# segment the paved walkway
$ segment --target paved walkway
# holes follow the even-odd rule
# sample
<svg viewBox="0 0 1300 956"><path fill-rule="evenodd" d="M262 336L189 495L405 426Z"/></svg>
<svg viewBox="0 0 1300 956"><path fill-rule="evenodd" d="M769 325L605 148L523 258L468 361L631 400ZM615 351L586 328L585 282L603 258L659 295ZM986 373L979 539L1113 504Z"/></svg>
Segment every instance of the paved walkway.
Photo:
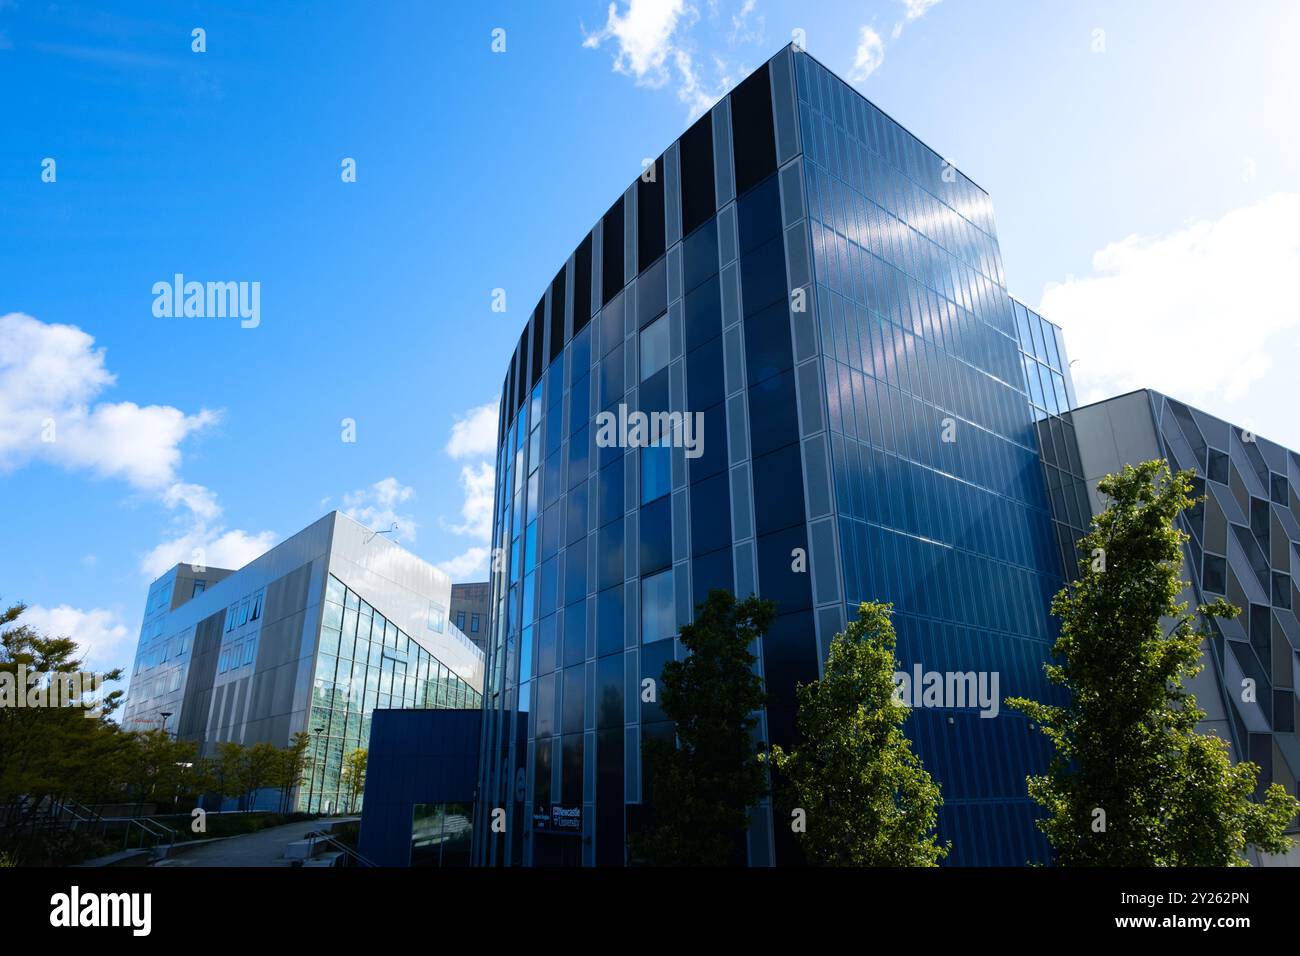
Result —
<svg viewBox="0 0 1300 956"><path fill-rule="evenodd" d="M173 855L156 865L171 867L286 867L291 865L291 861L284 859L284 851L290 843L304 839L308 833L326 828L332 824L360 818L354 817L341 817L322 820L302 821L269 828L256 832L223 839L186 849L181 845L172 851Z"/></svg>

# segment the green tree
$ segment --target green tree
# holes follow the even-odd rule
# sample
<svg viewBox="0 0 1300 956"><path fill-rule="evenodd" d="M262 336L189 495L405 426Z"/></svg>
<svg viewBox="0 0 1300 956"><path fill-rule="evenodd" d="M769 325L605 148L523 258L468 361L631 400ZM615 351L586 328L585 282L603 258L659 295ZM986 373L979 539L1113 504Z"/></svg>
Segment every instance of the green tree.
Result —
<svg viewBox="0 0 1300 956"><path fill-rule="evenodd" d="M311 735L303 730L294 734L288 747L283 750L277 781L282 792L281 812L286 813L292 812L295 792L305 780L309 761L308 752L311 741Z"/></svg>
<svg viewBox="0 0 1300 956"><path fill-rule="evenodd" d="M213 789L223 797L238 799L243 804L249 789L247 782L247 749L237 742L229 741L217 744L216 754L210 765Z"/></svg>
<svg viewBox="0 0 1300 956"><path fill-rule="evenodd" d="M766 701L761 682L754 672L755 658L748 648L769 628L777 610L772 602L751 597L739 602L726 591L714 590L697 609L695 622L682 627L681 642L690 653L686 660L665 663L658 690L665 714L676 723L677 747L671 741L645 740L642 746L647 765L648 797L653 816L647 829L630 840L633 859L654 865L726 865L731 863L748 827L748 811L766 792L766 773L758 761L754 735L758 711Z"/></svg>
<svg viewBox="0 0 1300 956"><path fill-rule="evenodd" d="M1049 680L1069 694L1066 703L1058 705L1018 698L1007 701L1037 724L1056 750L1046 775L1028 778L1029 792L1048 812L1039 824L1064 866L1243 866L1247 846L1274 853L1286 851L1291 841L1282 834L1300 805L1276 782L1268 788L1261 803L1252 799L1258 768L1250 762L1231 763L1225 741L1194 731L1204 714L1184 684L1201 669L1202 620L1236 617L1240 610L1219 599L1192 612L1178 599L1186 583L1179 579L1187 535L1174 525L1179 514L1191 506L1191 471L1171 475L1164 461L1150 461L1101 480L1099 490L1111 500L1080 544L1084 560L1081 578L1055 596L1053 612L1060 620L1060 635L1053 649L1059 662L1044 666Z"/></svg>
<svg viewBox="0 0 1300 956"><path fill-rule="evenodd" d="M353 812L357 801L364 791L368 756L368 751L363 748L356 748L345 757L341 773L341 788L347 799L347 813Z"/></svg>
<svg viewBox="0 0 1300 956"><path fill-rule="evenodd" d="M153 803L162 808L170 808L193 793L193 765L197 751L196 743L176 740L166 731L154 729L122 735L127 739L122 769L125 782L133 793L137 804Z"/></svg>
<svg viewBox="0 0 1300 956"><path fill-rule="evenodd" d="M80 706L42 707L16 707L13 695L27 692L27 686L19 687L19 678L38 671L70 686L74 675L85 673L76 642L68 636L45 636L19 619L26 608L19 602L0 612L0 697L6 698L0 705L0 814L5 831L11 834L22 830L39 814L68 801L94 802L121 797L123 781L119 772L124 755L124 736L110 717L123 698L121 689L104 695L102 685L92 693L82 685L80 700L101 699L97 715ZM121 680L120 669L98 676L103 683Z"/></svg>
<svg viewBox="0 0 1300 956"><path fill-rule="evenodd" d="M936 841L935 828L941 800L939 787L923 767L902 728L910 709L895 698L895 639L891 604L861 603L857 619L831 641L823 678L797 687L800 744L792 752L775 745L765 757L778 771L780 806L789 812L807 859L814 864L846 866L933 866L949 849Z"/></svg>
<svg viewBox="0 0 1300 956"><path fill-rule="evenodd" d="M278 787L282 773L283 757L281 750L269 742L260 742L245 748L243 785L245 792L245 804L248 810L255 810L258 791L268 787Z"/></svg>

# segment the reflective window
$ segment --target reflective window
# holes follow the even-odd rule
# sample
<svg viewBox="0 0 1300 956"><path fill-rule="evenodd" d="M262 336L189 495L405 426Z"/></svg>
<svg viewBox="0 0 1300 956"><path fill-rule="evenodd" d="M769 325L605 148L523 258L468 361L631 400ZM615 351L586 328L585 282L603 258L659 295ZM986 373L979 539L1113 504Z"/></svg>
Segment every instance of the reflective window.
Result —
<svg viewBox="0 0 1300 956"><path fill-rule="evenodd" d="M1204 571L1202 581L1203 590L1219 594L1224 594L1226 585L1226 562L1225 558L1206 553L1204 557Z"/></svg>
<svg viewBox="0 0 1300 956"><path fill-rule="evenodd" d="M564 628L561 666L568 666L582 662L586 657L586 601L579 601L567 606L564 611Z"/></svg>
<svg viewBox="0 0 1300 956"><path fill-rule="evenodd" d="M684 288L688 293L719 272L718 228L717 219L713 217L703 226L687 237L683 246L684 274Z"/></svg>
<svg viewBox="0 0 1300 956"><path fill-rule="evenodd" d="M746 315L752 314L779 300L785 300L787 296L784 249L783 240L779 236L741 258L742 301Z"/></svg>
<svg viewBox="0 0 1300 956"><path fill-rule="evenodd" d="M644 644L672 636L676 633L673 578L672 570L642 578L641 587L641 639Z"/></svg>
<svg viewBox="0 0 1300 956"><path fill-rule="evenodd" d="M690 408L702 410L723 401L725 391L725 381L723 367L723 340L719 335L688 354L686 358L687 384L687 398Z"/></svg>
<svg viewBox="0 0 1300 956"><path fill-rule="evenodd" d="M780 235L782 230L780 196L777 176L770 176L738 202L738 214L740 253L744 255L772 238Z"/></svg>
<svg viewBox="0 0 1300 956"><path fill-rule="evenodd" d="M624 458L620 449L616 449L620 452L618 457L600 471L598 478L598 525L602 526L622 517L624 512Z"/></svg>
<svg viewBox="0 0 1300 956"><path fill-rule="evenodd" d="M597 549L597 580L594 586L598 589L608 588L622 582L624 573L624 523L620 520L611 522L598 531L599 543Z"/></svg>
<svg viewBox="0 0 1300 956"><path fill-rule="evenodd" d="M670 336L668 318L666 314L642 330L640 334L640 356L641 380L644 381L668 365L671 357Z"/></svg>
<svg viewBox="0 0 1300 956"><path fill-rule="evenodd" d="M638 329L667 310L667 277L666 260L662 259L641 274L636 284L636 312Z"/></svg>
<svg viewBox="0 0 1300 956"><path fill-rule="evenodd" d="M1289 505L1288 483L1285 476L1277 473L1270 473L1270 488L1271 500L1275 503L1285 507Z"/></svg>
<svg viewBox="0 0 1300 956"><path fill-rule="evenodd" d="M641 573L645 574L669 566L672 562L672 533L671 496L664 496L642 507L640 512L639 535L639 561Z"/></svg>
<svg viewBox="0 0 1300 956"><path fill-rule="evenodd" d="M697 605L706 600L711 590L718 589L734 593L734 582L732 548L725 547L707 554L696 555L691 563L693 592Z"/></svg>
<svg viewBox="0 0 1300 956"><path fill-rule="evenodd" d="M797 407L796 403L793 371L786 371L749 388L748 392L752 453L755 457L798 439Z"/></svg>
<svg viewBox="0 0 1300 956"><path fill-rule="evenodd" d="M620 344L602 359L599 372L600 394L599 401L601 409L606 409L622 400L624 389L624 348Z"/></svg>
<svg viewBox="0 0 1300 956"><path fill-rule="evenodd" d="M641 487L641 503L645 504L668 494L671 490L671 448L664 446L653 446L640 449Z"/></svg>
<svg viewBox="0 0 1300 956"><path fill-rule="evenodd" d="M584 729L585 704L584 681L585 666L579 665L567 668L563 671L562 734L580 735Z"/></svg>
<svg viewBox="0 0 1300 956"><path fill-rule="evenodd" d="M587 579L587 539L583 538L569 545L564 554L564 600L567 605L584 597L588 591Z"/></svg>
<svg viewBox="0 0 1300 956"><path fill-rule="evenodd" d="M601 591L597 598L597 655L602 656L620 651L624 648L624 587L620 584Z"/></svg>
<svg viewBox="0 0 1300 956"><path fill-rule="evenodd" d="M789 308L785 300L781 300L756 313L749 314L744 323L744 340L748 380L751 385L791 368L793 364Z"/></svg>
<svg viewBox="0 0 1300 956"><path fill-rule="evenodd" d="M686 348L688 352L720 335L722 330L720 290L719 279L716 274L707 278L695 288L688 292L684 301L684 317Z"/></svg>
<svg viewBox="0 0 1300 956"><path fill-rule="evenodd" d="M729 546L731 541L729 474L723 473L692 484L690 494L691 543L692 553L698 555ZM802 497L802 495L790 495L788 485L786 491L788 497Z"/></svg>

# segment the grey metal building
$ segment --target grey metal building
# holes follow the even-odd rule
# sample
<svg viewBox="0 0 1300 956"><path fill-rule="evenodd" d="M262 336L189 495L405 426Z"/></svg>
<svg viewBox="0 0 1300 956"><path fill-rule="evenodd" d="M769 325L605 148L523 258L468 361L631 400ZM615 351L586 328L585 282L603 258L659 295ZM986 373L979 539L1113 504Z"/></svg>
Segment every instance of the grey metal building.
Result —
<svg viewBox="0 0 1300 956"><path fill-rule="evenodd" d="M210 756L221 742L288 744L298 731L311 733L311 781L298 795L297 807L327 810L339 806L339 778L345 754L368 745L371 713L377 708L479 707L483 682L483 653L448 618L452 585L446 574L343 514L333 511L236 571L177 565L152 584L122 722L130 730L162 729L200 744L200 756Z"/></svg>
<svg viewBox="0 0 1300 956"><path fill-rule="evenodd" d="M1193 469L1195 494L1206 499L1179 519L1190 537L1185 550L1183 577L1190 585L1180 598L1193 606L1223 597L1243 611L1236 619L1210 622L1212 637L1203 648L1205 668L1189 688L1207 714L1203 727L1229 742L1234 760L1246 759L1260 765L1259 787L1278 781L1294 795L1300 775L1300 740L1296 732L1300 711L1300 618L1300 454L1153 390L1140 390L1075 409L1063 416L1077 437L1083 482L1093 515L1105 506L1096 482L1126 465L1164 458L1172 470Z"/></svg>

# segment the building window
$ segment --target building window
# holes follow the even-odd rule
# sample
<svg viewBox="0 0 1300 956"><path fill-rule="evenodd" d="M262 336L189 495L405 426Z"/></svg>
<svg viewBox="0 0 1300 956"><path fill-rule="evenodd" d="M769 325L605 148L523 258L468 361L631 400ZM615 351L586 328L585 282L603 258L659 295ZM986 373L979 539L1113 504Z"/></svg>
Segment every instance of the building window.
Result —
<svg viewBox="0 0 1300 956"><path fill-rule="evenodd" d="M1271 500L1275 503L1284 507L1289 506L1289 500L1287 478L1283 475L1274 473L1270 473L1270 482Z"/></svg>
<svg viewBox="0 0 1300 956"><path fill-rule="evenodd" d="M242 626L247 623L249 614L250 603L248 599L245 599L241 604L239 614L238 625Z"/></svg>
<svg viewBox="0 0 1300 956"><path fill-rule="evenodd" d="M264 591L259 591L254 597L250 619L254 621L260 619L263 603Z"/></svg>
<svg viewBox="0 0 1300 956"><path fill-rule="evenodd" d="M1223 484L1227 484L1229 480L1229 456L1223 452L1209 447L1208 452L1208 479Z"/></svg>
<svg viewBox="0 0 1300 956"><path fill-rule="evenodd" d="M446 608L435 602L430 602L429 608L427 625L429 629L439 633L444 633L446 618Z"/></svg>
<svg viewBox="0 0 1300 956"><path fill-rule="evenodd" d="M1204 556L1204 566L1202 584L1203 590L1212 592L1216 594L1224 594L1226 585L1226 559L1206 552Z"/></svg>
<svg viewBox="0 0 1300 956"><path fill-rule="evenodd" d="M227 610L226 631L228 633L234 630L236 623L236 618L238 610L237 605L233 605Z"/></svg>
<svg viewBox="0 0 1300 956"><path fill-rule="evenodd" d="M641 503L646 504L668 494L671 489L671 448L666 445L659 445L641 448Z"/></svg>
<svg viewBox="0 0 1300 956"><path fill-rule="evenodd" d="M676 632L673 580L673 573L671 569L642 579L642 643L648 643L672 636Z"/></svg>
<svg viewBox="0 0 1300 956"><path fill-rule="evenodd" d="M644 381L668 365L671 355L668 318L666 314L641 331L640 338L641 380Z"/></svg>
<svg viewBox="0 0 1300 956"><path fill-rule="evenodd" d="M197 596L205 591L207 582L201 579L196 579L193 583L192 598Z"/></svg>
<svg viewBox="0 0 1300 956"><path fill-rule="evenodd" d="M1291 583L1289 576L1283 573L1273 572L1272 577L1272 602L1274 606L1288 610L1292 608Z"/></svg>
<svg viewBox="0 0 1300 956"><path fill-rule="evenodd" d="M471 621L470 625L471 633L475 633L479 632L480 626L480 615L475 613L471 615Z"/></svg>
<svg viewBox="0 0 1300 956"><path fill-rule="evenodd" d="M456 623L457 628L463 632L465 629L465 614L462 610L461 612L457 612Z"/></svg>

